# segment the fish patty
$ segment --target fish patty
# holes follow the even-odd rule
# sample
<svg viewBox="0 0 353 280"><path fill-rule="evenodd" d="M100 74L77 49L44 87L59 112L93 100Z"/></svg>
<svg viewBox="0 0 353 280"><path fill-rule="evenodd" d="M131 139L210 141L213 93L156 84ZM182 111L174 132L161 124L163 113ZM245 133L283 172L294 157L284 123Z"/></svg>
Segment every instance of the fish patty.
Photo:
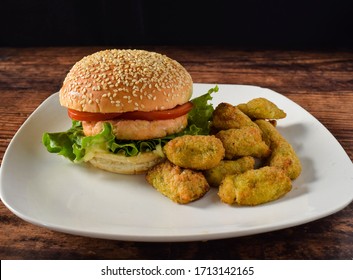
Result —
<svg viewBox="0 0 353 280"><path fill-rule="evenodd" d="M225 159L231 159L246 156L251 156L261 158L269 156L271 152L270 149L262 139L261 130L257 127L253 127L248 126L237 129L220 130L215 136L221 140L225 149Z"/></svg>
<svg viewBox="0 0 353 280"><path fill-rule="evenodd" d="M146 174L146 179L148 183L161 193L175 202L181 204L186 204L190 202L198 199L205 195L209 191L210 187L202 173L192 170L188 169L184 169L166 160L166 161L155 166L149 170Z"/></svg>
<svg viewBox="0 0 353 280"><path fill-rule="evenodd" d="M254 169L255 164L255 160L253 157L247 156L248 157L243 157L236 160L223 160L215 167L204 171L203 173L210 186L214 187L218 187L221 183L222 180L228 175L232 175L244 173L246 171L252 169Z"/></svg>
<svg viewBox="0 0 353 280"><path fill-rule="evenodd" d="M214 136L204 135L186 135L184 136L178 137L168 142L164 147L164 151L168 159L173 163L181 167L199 170L204 170L209 169L216 166L223 158L225 154L225 150L223 146L221 141Z"/></svg>
<svg viewBox="0 0 353 280"><path fill-rule="evenodd" d="M269 202L277 199L289 192L292 187L290 178L286 175L284 171L275 167L266 166L262 168L248 171L239 175L227 175L220 185L218 194L222 202L229 204L233 204L253 206Z"/></svg>
<svg viewBox="0 0 353 280"><path fill-rule="evenodd" d="M261 130L264 136L270 144L270 147L272 151L271 155L268 160L269 166L273 166L278 168L283 169L290 179L294 180L301 174L302 168L300 160L291 144L286 140L272 124L264 120L257 120L256 123Z"/></svg>

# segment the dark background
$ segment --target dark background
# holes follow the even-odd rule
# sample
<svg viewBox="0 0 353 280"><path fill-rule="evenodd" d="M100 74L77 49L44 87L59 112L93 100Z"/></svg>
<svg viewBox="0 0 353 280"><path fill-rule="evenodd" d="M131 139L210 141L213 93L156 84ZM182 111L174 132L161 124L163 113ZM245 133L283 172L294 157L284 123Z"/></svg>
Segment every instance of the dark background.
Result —
<svg viewBox="0 0 353 280"><path fill-rule="evenodd" d="M112 45L230 45L241 48L324 49L353 49L353 11L349 1L313 1L257 0L227 1L219 0L197 1L188 0L160 1L128 0L122 1L104 0L100 1L56 0L0 0L1 17L0 46L20 47L25 46L61 46Z"/></svg>

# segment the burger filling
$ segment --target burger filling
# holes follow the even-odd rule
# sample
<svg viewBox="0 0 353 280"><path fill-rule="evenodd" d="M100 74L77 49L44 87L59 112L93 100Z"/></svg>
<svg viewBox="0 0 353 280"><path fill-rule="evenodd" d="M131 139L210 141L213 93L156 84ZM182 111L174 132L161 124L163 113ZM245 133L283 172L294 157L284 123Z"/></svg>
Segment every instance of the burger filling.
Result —
<svg viewBox="0 0 353 280"><path fill-rule="evenodd" d="M181 116L174 119L149 121L145 120L121 120L97 121L99 122L91 121L82 121L83 132L87 136L91 136L99 134L102 130L105 122L109 122L112 126L113 132L116 138L122 140L144 140L156 138L161 138L172 134L177 133L185 129L188 123L186 115Z"/></svg>
<svg viewBox="0 0 353 280"><path fill-rule="evenodd" d="M141 112L119 113L113 119L110 114L108 119L100 119L104 114L106 118L108 114L90 113L84 114L86 117L93 114L93 119L84 119L77 117L77 111L69 110L69 115L73 119L72 126L68 131L53 133L44 133L42 141L49 152L62 155L75 162L89 161L96 153L111 153L120 154L126 156L135 156L140 153L147 152L156 151L163 156L162 147L170 140L178 136L185 135L205 135L209 134L211 117L214 109L212 105L207 103L212 99L211 93L219 91L217 86L216 86L203 95L194 99L173 111L167 110L167 118L165 112L161 111L149 112L142 112L142 115L155 115L153 120L140 119L143 117L132 119L131 114L141 114ZM156 114L162 114L163 116L156 119ZM130 119L125 117L130 115Z"/></svg>

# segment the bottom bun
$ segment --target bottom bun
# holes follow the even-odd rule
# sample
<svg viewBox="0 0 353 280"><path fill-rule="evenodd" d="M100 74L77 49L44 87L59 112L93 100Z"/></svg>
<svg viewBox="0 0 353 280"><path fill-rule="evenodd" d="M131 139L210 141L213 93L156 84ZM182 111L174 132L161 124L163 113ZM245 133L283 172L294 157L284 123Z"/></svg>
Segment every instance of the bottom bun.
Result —
<svg viewBox="0 0 353 280"><path fill-rule="evenodd" d="M161 162L165 159L158 154L154 152L146 152L140 154L136 156L128 157L121 155L110 154L108 153L97 154L88 162L92 165L97 168L105 170L110 172L122 174L140 174L144 173L152 167L157 164Z"/></svg>

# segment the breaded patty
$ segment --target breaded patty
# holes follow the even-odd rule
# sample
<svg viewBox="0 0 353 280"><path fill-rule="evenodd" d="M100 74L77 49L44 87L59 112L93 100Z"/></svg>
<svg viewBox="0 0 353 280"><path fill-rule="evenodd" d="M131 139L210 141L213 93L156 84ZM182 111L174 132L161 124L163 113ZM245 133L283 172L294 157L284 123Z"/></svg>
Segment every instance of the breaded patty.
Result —
<svg viewBox="0 0 353 280"><path fill-rule="evenodd" d="M212 120L212 128L216 130L225 130L233 128L240 128L246 126L255 126L251 119L235 106L232 105L227 103L220 103L216 108L213 113Z"/></svg>
<svg viewBox="0 0 353 280"><path fill-rule="evenodd" d="M284 170L288 177L293 180L297 178L300 175L302 168L300 160L291 144L284 138L272 124L264 120L257 120L256 123L262 131L264 135L264 137L268 139L272 151L268 162L269 166L273 166Z"/></svg>
<svg viewBox="0 0 353 280"><path fill-rule="evenodd" d="M227 175L220 185L218 194L222 202L229 204L233 204L253 206L276 200L290 191L292 187L290 178L279 168L266 166L262 168L248 171L239 175Z"/></svg>
<svg viewBox="0 0 353 280"><path fill-rule="evenodd" d="M218 187L221 183L221 181L226 177L224 176L231 175L240 174L246 171L254 168L255 164L255 159L252 157L248 156L235 160L223 160L215 167L204 171L203 173L208 183L213 187Z"/></svg>
<svg viewBox="0 0 353 280"><path fill-rule="evenodd" d="M281 119L286 117L286 113L277 106L277 105L270 101L265 98L255 98L244 104L239 104L237 107L245 114L252 119Z"/></svg>
<svg viewBox="0 0 353 280"><path fill-rule="evenodd" d="M208 192L210 188L205 178L201 172L197 172L189 169L184 169L180 167L175 165L168 160L155 166L147 172L146 179L154 188L167 197L171 199L171 200L180 204L185 204L198 199L203 196Z"/></svg>
<svg viewBox="0 0 353 280"><path fill-rule="evenodd" d="M270 155L270 149L265 143L262 139L261 132L257 126L253 127L243 127L239 129L233 129L223 130L217 133L215 136L221 140L225 149L225 159L232 159L237 157L250 156L261 158L266 157Z"/></svg>
<svg viewBox="0 0 353 280"><path fill-rule="evenodd" d="M174 164L184 168L188 168L192 169L201 170L209 169L219 164L219 163L223 158L225 154L225 150L223 146L221 141L214 136L194 135L186 135L184 136L178 137L168 142L164 147L164 151L168 159Z"/></svg>

